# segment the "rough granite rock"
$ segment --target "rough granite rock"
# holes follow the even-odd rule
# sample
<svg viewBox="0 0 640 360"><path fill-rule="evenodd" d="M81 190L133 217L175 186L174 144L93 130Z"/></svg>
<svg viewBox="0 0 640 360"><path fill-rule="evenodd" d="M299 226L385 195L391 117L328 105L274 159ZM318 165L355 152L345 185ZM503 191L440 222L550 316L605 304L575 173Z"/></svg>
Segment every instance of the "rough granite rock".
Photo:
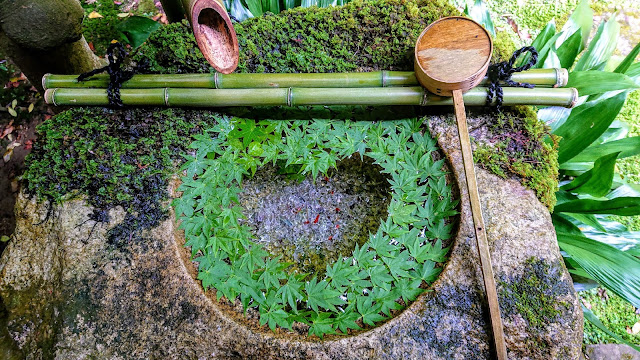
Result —
<svg viewBox="0 0 640 360"><path fill-rule="evenodd" d="M29 359L210 359L489 359L491 355L488 319L468 200L464 187L457 135L452 116L430 116L425 123L439 138L439 143L449 160L461 192L461 220L449 261L437 282L399 315L380 326L354 336L312 341L302 336L250 329L225 312L202 290L176 227L172 216L156 228L131 237L125 242L109 242L107 230L124 219L124 210L112 210L110 215L111 222L98 224L86 220L93 210L80 200L71 200L54 207L48 217L48 206L20 195L16 207L17 225L14 237L0 259L0 292L8 313L8 332ZM532 192L513 180L504 180L477 168L477 177L499 294L510 359L576 359L580 357L582 334L582 313L571 280L560 255L549 213ZM482 132L478 121L470 117L471 132Z"/></svg>

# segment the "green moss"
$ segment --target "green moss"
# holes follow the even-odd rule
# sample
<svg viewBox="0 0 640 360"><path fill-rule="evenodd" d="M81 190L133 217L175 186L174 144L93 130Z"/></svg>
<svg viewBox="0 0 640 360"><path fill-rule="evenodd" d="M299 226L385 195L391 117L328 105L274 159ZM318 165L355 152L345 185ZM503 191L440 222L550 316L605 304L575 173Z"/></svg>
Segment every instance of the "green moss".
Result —
<svg viewBox="0 0 640 360"><path fill-rule="evenodd" d="M157 110L138 109L118 111L101 108L74 108L55 116L38 127L38 139L26 161L27 170L24 175L27 185L27 191L41 199L61 201L75 195L88 195L88 202L100 210L92 215L92 220L104 221L106 215L102 211L118 205L122 206L131 214L138 214L127 221L129 227L156 225L163 216L161 203L166 197L167 177L176 171L174 165L182 160L180 154L185 153L192 134L213 123L212 114L206 111L186 111L177 109Z"/></svg>
<svg viewBox="0 0 640 360"><path fill-rule="evenodd" d="M427 24L443 16L459 15L458 11L444 0L392 1L375 0L366 2L354 1L343 7L317 8L297 8L278 14L249 19L235 25L240 49L239 72L329 72L413 69L413 50L417 37ZM168 71L173 73L192 72L209 72L210 68L195 45L195 41L186 23L168 25L151 37L146 45L141 48L140 55L152 59L152 69L156 71Z"/></svg>
<svg viewBox="0 0 640 360"><path fill-rule="evenodd" d="M558 301L559 297L572 292L568 284L560 281L560 265L552 265L532 256L525 264L521 274L508 279L502 279L499 283L499 295L501 311L507 316L521 315L531 327L541 330L545 328L547 324L556 320L565 312L571 309L571 305L564 301Z"/></svg>
<svg viewBox="0 0 640 360"><path fill-rule="evenodd" d="M534 110L530 107L521 106L499 114L489 128L489 143L480 143L474 153L474 160L482 166L503 178L516 177L527 187L535 191L537 198L551 210L556 202L555 193L558 181L557 144L546 143L544 139L548 134L548 130L545 125L538 120Z"/></svg>
<svg viewBox="0 0 640 360"><path fill-rule="evenodd" d="M640 334L633 335L627 332L627 328L631 328L636 322L640 321L640 314L636 313L634 307L629 303L613 293L607 292L603 289L599 288L595 288L587 291L580 292L580 296L584 302L590 304L592 312L613 332L620 337L629 342L640 345ZM588 344L609 343L617 343L617 341L606 334L589 322L585 320L584 339L584 343ZM604 290L607 296L598 296Z"/></svg>

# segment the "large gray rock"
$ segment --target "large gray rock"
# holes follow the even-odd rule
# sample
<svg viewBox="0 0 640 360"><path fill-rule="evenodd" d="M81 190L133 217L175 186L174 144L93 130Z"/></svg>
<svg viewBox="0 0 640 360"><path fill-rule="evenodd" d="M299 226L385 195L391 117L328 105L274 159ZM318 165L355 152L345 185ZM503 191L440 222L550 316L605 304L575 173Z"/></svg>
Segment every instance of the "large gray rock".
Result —
<svg viewBox="0 0 640 360"><path fill-rule="evenodd" d="M311 341L302 335L269 332L246 325L231 311L213 301L194 278L195 271L172 216L156 228L131 236L127 242L109 242L106 232L125 218L123 210L112 210L110 223L96 224L86 219L93 210L80 200L68 201L54 208L52 215L47 218L47 206L20 196L16 206L17 225L14 237L0 260L0 293L7 309L9 334L30 359L52 358L63 359L206 359L210 358L305 359L486 359L491 357L490 330L468 199L464 186L457 136L451 117L432 117L428 125L439 137L439 142L450 162L461 193L461 220L449 262L436 283L398 316L378 327L354 336ZM510 359L577 359L580 355L582 332L582 315L574 289L559 252L549 214L533 193L514 180L504 180L477 168L478 183L497 281ZM471 119L471 130L481 133L481 122Z"/></svg>

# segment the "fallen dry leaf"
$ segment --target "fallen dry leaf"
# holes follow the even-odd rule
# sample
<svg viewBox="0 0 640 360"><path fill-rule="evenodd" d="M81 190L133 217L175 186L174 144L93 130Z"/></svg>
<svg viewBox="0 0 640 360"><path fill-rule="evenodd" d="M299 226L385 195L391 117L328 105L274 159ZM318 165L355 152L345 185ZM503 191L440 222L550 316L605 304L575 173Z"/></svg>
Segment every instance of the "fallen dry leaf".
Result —
<svg viewBox="0 0 640 360"><path fill-rule="evenodd" d="M34 103L30 103L29 107L28 108L28 112L31 113L33 111L34 107Z"/></svg>
<svg viewBox="0 0 640 360"><path fill-rule="evenodd" d="M632 328L632 334L635 334L633 335L640 333L640 321L639 321L635 323Z"/></svg>
<svg viewBox="0 0 640 360"><path fill-rule="evenodd" d="M92 19L99 18L103 18L103 16L97 12L95 11L91 12L88 16L88 18Z"/></svg>
<svg viewBox="0 0 640 360"><path fill-rule="evenodd" d="M5 163L10 161L11 157L13 153L13 148L8 148L5 152L3 156L3 159Z"/></svg>
<svg viewBox="0 0 640 360"><path fill-rule="evenodd" d="M118 13L117 16L121 18L124 18L130 16L130 13L129 13L123 12L125 13Z"/></svg>
<svg viewBox="0 0 640 360"><path fill-rule="evenodd" d="M25 150L29 150L32 149L33 144L33 140L27 140L24 145Z"/></svg>
<svg viewBox="0 0 640 360"><path fill-rule="evenodd" d="M11 183L11 191L14 193L16 193L19 189L18 181L16 180L12 180Z"/></svg>

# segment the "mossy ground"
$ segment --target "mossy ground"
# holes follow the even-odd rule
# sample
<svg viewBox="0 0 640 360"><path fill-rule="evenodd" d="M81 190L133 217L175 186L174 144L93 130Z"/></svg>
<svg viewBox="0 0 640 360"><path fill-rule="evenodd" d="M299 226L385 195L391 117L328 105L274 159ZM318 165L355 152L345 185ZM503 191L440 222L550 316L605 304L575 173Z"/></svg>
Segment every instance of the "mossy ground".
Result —
<svg viewBox="0 0 640 360"><path fill-rule="evenodd" d="M545 352L549 345L545 329L548 324L553 322L564 313L571 311L573 305L564 301L558 301L558 298L571 294L573 290L570 285L560 280L560 275L562 267L559 263L551 264L537 258L533 257L526 262L521 274L507 278L500 278L498 282L500 305L501 310L504 317L513 319L515 315L521 316L527 323L529 327L537 330L529 334L538 333L542 335L538 336L532 336L525 340L527 345L538 358L550 358L550 354Z"/></svg>
<svg viewBox="0 0 640 360"><path fill-rule="evenodd" d="M640 315L633 306L618 296L600 288L595 288L579 293L584 303L590 305L593 312L609 329L617 335L625 340L640 346L640 334L630 333L635 323L640 322ZM608 343L616 341L589 322L585 320L584 343L589 344Z"/></svg>
<svg viewBox="0 0 640 360"><path fill-rule="evenodd" d="M214 122L212 114L206 111L186 111L178 109L140 109L115 111L103 108L74 108L55 116L38 127L38 139L26 161L28 168L24 175L27 192L35 194L41 199L60 201L79 195L87 195L88 202L97 209L91 216L91 220L99 222L108 220L105 210L120 205L128 212L128 217L122 227L114 230L112 240L119 241L132 230L154 226L164 217L163 203L167 198L168 176L175 172L175 165L182 161L181 154L185 153L191 141L191 135L200 132Z"/></svg>
<svg viewBox="0 0 640 360"><path fill-rule="evenodd" d="M557 146L545 143L544 138L548 133L545 125L538 121L535 112L529 107L515 107L513 112L508 114L500 113L495 117L495 122L489 126L489 138L490 144L479 144L474 153L474 160L500 177L506 178L514 175L521 180L524 185L534 190L543 204L552 209L556 201L555 195L558 175Z"/></svg>

